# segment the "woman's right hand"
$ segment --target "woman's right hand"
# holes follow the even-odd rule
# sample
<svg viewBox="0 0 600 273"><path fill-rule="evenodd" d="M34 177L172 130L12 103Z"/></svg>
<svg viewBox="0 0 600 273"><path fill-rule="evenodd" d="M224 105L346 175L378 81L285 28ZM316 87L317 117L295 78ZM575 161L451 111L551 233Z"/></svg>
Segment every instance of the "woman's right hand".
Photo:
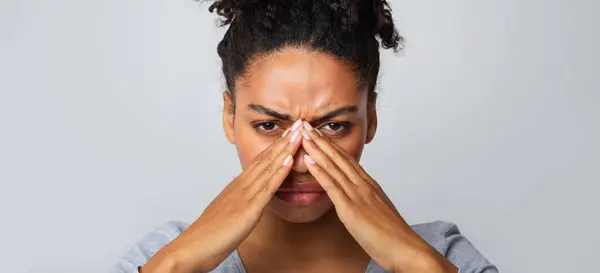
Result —
<svg viewBox="0 0 600 273"><path fill-rule="evenodd" d="M299 133L301 122L296 122L282 137L272 144L255 158L254 162L232 181L224 189L207 207L200 217L178 237L155 254L141 269L141 273L167 272L196 273L206 273L214 269L238 247L252 231L259 221L264 209L289 173L292 165L293 157L301 144L302 138Z"/></svg>

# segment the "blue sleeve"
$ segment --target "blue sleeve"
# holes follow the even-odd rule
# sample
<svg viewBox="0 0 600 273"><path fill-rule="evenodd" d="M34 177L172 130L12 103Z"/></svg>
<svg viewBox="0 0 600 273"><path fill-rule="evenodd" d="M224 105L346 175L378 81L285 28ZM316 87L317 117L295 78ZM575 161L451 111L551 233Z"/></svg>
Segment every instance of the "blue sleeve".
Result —
<svg viewBox="0 0 600 273"><path fill-rule="evenodd" d="M437 221L435 222L413 226L413 228L421 237L442 254L459 269L459 273L498 273L498 269L485 258L466 237L461 234L456 224L448 222Z"/></svg>
<svg viewBox="0 0 600 273"><path fill-rule="evenodd" d="M466 237L461 234L458 228L455 224L449 224L449 228L445 235L445 246L446 256L453 264L459 268L459 273L497 273L498 269L487 260L471 243Z"/></svg>
<svg viewBox="0 0 600 273"><path fill-rule="evenodd" d="M144 265L153 255L183 232L187 228L187 224L175 221L171 221L159 226L153 231L144 236L142 239L126 252L117 262L109 272L112 273L138 273L138 268Z"/></svg>

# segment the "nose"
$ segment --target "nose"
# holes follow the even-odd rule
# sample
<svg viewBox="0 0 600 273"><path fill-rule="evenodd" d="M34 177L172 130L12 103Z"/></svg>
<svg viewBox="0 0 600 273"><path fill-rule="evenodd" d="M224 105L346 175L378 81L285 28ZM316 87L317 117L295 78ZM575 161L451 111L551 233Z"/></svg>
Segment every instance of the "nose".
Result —
<svg viewBox="0 0 600 273"><path fill-rule="evenodd" d="M307 173L308 171L305 160L304 161L304 156L307 152L301 147L300 147L294 156L294 159L292 168L295 172L300 173Z"/></svg>

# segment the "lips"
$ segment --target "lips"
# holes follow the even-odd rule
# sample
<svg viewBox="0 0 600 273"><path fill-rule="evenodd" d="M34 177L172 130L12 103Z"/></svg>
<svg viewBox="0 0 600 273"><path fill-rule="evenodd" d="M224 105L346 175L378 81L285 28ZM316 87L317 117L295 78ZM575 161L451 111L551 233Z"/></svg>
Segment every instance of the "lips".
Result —
<svg viewBox="0 0 600 273"><path fill-rule="evenodd" d="M315 183L311 181L301 182L285 181L280 187L277 192L286 193L313 193L324 192L325 190L317 183Z"/></svg>
<svg viewBox="0 0 600 273"><path fill-rule="evenodd" d="M301 206L306 206L317 203L321 199L326 196L325 190L317 183L310 181L306 181L300 182L290 181L286 180L281 186L276 193L275 196L281 200L289 204Z"/></svg>

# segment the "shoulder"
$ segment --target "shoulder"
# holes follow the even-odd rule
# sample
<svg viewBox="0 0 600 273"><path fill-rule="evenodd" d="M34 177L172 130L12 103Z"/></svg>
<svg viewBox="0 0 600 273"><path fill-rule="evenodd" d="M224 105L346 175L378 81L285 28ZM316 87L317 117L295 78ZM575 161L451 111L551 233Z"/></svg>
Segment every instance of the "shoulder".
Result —
<svg viewBox="0 0 600 273"><path fill-rule="evenodd" d="M442 253L446 246L446 238L452 234L460 234L460 232L457 225L451 222L441 221L433 221L435 222L422 223L411 226L414 231L422 238L430 244L430 245Z"/></svg>
<svg viewBox="0 0 600 273"><path fill-rule="evenodd" d="M180 235L184 231L188 228L189 224L183 222L177 221L169 221L158 226L151 232L147 234L143 237L142 242L163 242L167 243Z"/></svg>
<svg viewBox="0 0 600 273"><path fill-rule="evenodd" d="M166 245L174 239L178 237L189 225L183 222L175 221L169 221L158 226L153 230L145 235L141 239L132 250L133 251L139 250L141 252L133 254L143 254L143 256L151 256L155 253L161 248Z"/></svg>
<svg viewBox="0 0 600 273"><path fill-rule="evenodd" d="M137 272L137 267L143 265L157 252L164 246L180 235L189 225L183 222L175 221L170 221L156 227L155 229L145 235L119 259L110 272L113 273L130 273Z"/></svg>
<svg viewBox="0 0 600 273"><path fill-rule="evenodd" d="M483 272L487 273L498 272L497 268L488 261L460 231L457 225L451 222L439 221L424 223L411 226L414 231L429 244L460 269L460 272Z"/></svg>
<svg viewBox="0 0 600 273"><path fill-rule="evenodd" d="M185 231L190 225L179 221L170 221L156 227L156 228L144 236L120 258L109 273L138 273L138 268L147 263L160 249L168 244ZM236 252L234 252L228 257L217 267L210 273L223 273L242 272L239 268L240 262Z"/></svg>

